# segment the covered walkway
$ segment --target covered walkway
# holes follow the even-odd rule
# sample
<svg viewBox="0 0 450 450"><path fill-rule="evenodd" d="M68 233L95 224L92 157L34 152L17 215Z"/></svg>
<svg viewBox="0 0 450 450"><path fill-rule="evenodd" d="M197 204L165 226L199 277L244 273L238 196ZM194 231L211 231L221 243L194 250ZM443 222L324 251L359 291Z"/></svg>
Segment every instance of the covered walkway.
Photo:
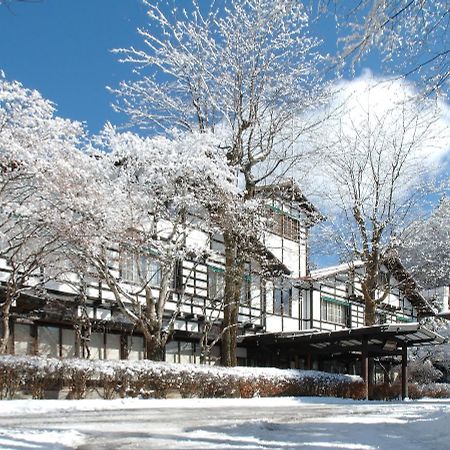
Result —
<svg viewBox="0 0 450 450"><path fill-rule="evenodd" d="M335 361L360 360L360 374L365 382L366 399L369 395L369 370L371 359L375 357L401 357L402 375L402 399L408 397L407 372L407 360L408 348L429 345L438 345L446 342L445 338L421 326L417 323L409 323L407 324L387 324L335 331L326 331L308 330L302 331L246 335L240 337L241 344L247 348L249 358L259 365L277 365L277 361L298 361L301 357L305 362L305 368L312 369L312 359L316 357L327 357Z"/></svg>

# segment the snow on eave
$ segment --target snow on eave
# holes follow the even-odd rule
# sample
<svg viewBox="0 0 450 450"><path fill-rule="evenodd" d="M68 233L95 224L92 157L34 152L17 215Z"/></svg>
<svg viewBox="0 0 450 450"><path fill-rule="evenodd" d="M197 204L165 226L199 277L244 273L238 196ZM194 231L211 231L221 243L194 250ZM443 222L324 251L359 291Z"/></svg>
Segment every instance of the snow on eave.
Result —
<svg viewBox="0 0 450 450"><path fill-rule="evenodd" d="M388 257L384 258L383 263L394 276L400 285L399 287L403 292L411 303L422 316L435 316L437 312L432 305L419 291L420 287L417 282L404 266L398 256L394 255L388 255Z"/></svg>
<svg viewBox="0 0 450 450"><path fill-rule="evenodd" d="M437 317L444 318L448 320L450 320L450 310L445 310L436 314Z"/></svg>
<svg viewBox="0 0 450 450"><path fill-rule="evenodd" d="M299 205L309 219L311 225L325 220L326 218L320 212L307 198L302 191L299 185L295 181L294 179L290 178L275 184L268 185L264 185L256 187L256 193L259 193L272 195L288 201L294 201L299 204Z"/></svg>
<svg viewBox="0 0 450 450"><path fill-rule="evenodd" d="M309 275L300 279L302 281L316 281L334 276L340 273L345 273L360 267L364 267L364 262L360 260L356 260L351 262L319 269L311 271Z"/></svg>
<svg viewBox="0 0 450 450"><path fill-rule="evenodd" d="M271 273L275 276L281 275L281 274L289 276L292 272L281 260L277 258L273 252L263 243L257 239L253 239L252 242L255 251L266 260L262 264L269 273Z"/></svg>

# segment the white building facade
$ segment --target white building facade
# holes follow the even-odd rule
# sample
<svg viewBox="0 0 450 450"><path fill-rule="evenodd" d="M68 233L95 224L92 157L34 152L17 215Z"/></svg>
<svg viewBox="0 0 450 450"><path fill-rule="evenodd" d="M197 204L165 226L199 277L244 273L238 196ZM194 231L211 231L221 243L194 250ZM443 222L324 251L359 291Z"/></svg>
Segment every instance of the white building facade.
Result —
<svg viewBox="0 0 450 450"><path fill-rule="evenodd" d="M245 335L351 329L364 326L364 305L362 301L360 281L365 268L361 262L308 272L308 231L322 217L291 181L279 185L261 189L259 194L266 198L271 217L270 225L264 234L262 248L277 270L264 272L256 261L248 261L244 275L239 314L239 335ZM34 290L30 279L30 290L14 305L11 316L11 336L9 352L18 355L28 354L58 357L87 357L97 359L141 359L145 357L143 336L117 306L113 293L94 276L84 276L82 280L75 274L66 274L61 280L48 282L42 289ZM176 311L173 333L165 348L165 361L184 363L200 363L201 343L206 323L210 324L208 339L212 343L220 334L222 312L220 299L223 295L224 273L223 240L220 234L211 235L193 229L188 237L194 242L208 243L216 256L200 263L187 260L180 261L174 270L171 296L165 307L168 322ZM378 308L379 324L415 322L420 315L432 312L426 300L408 282L408 289L404 288L405 273L398 267L383 267L383 274L389 287L389 294ZM152 289L158 290L160 268L157 256L143 256L136 260L119 249L110 248L111 267L114 274L122 283L124 289L133 289L138 270L143 268L151 274ZM238 363L244 365L257 363L248 357L244 339L238 349ZM214 365L221 358L218 342L212 346L206 361ZM6 260L0 262L0 280L3 285L7 283L9 270ZM300 365L295 358L282 364L293 367ZM82 303L79 293L81 283L85 294ZM183 288L183 301L178 305L181 285Z"/></svg>

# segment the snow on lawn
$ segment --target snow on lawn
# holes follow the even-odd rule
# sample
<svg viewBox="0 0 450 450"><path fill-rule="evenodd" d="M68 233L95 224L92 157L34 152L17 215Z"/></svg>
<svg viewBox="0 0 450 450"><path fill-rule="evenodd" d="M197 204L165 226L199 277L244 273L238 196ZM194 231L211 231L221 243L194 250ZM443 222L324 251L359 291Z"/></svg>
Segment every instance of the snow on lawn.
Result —
<svg viewBox="0 0 450 450"><path fill-rule="evenodd" d="M0 401L0 411L2 416L12 415L37 414L66 411L101 411L137 409L182 408L190 409L195 408L211 408L240 407L244 408L249 406L260 407L265 407L290 406L298 405L299 398L289 397L279 397L269 398L242 399L199 399L201 398L159 400L155 399L147 400L132 398L109 400L105 401L100 399L90 400L10 400ZM343 399L328 399L329 401L338 402L346 401ZM314 401L314 397L309 400Z"/></svg>
<svg viewBox="0 0 450 450"><path fill-rule="evenodd" d="M363 449L445 449L450 441L450 400L429 400L402 402L376 402L356 401L331 398L284 398L141 400L137 399L64 401L58 400L17 400L0 402L0 449L66 449L79 447L84 449L169 448L254 449L259 448Z"/></svg>
<svg viewBox="0 0 450 450"><path fill-rule="evenodd" d="M0 429L0 448L3 449L51 448L75 448L84 443L84 436L79 432L72 430L62 430L58 431L42 429L43 430L35 430L25 431L22 429L18 428L16 429L9 429L5 431Z"/></svg>

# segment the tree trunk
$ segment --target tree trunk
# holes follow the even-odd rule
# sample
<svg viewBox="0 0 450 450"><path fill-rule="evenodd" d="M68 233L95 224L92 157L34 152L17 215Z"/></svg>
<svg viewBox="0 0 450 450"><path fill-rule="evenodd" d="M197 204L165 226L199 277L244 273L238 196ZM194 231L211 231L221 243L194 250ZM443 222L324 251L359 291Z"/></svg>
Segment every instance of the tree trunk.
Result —
<svg viewBox="0 0 450 450"><path fill-rule="evenodd" d="M206 364L211 348L208 344L208 338L211 328L210 324L204 322L202 332L200 340L200 364ZM205 316L206 318L206 314L205 312Z"/></svg>
<svg viewBox="0 0 450 450"><path fill-rule="evenodd" d="M10 303L7 298L2 306L0 312L1 319L0 328L0 354L6 354L8 350L8 344L10 336L10 322L9 324L11 301Z"/></svg>
<svg viewBox="0 0 450 450"><path fill-rule="evenodd" d="M364 322L366 326L371 326L376 324L376 315L377 297L376 299L379 271L379 253L374 249L368 258L365 269L365 275L361 285L365 307Z"/></svg>
<svg viewBox="0 0 450 450"><path fill-rule="evenodd" d="M237 343L237 330L240 299L240 294L244 270L244 261L238 255L238 245L229 232L224 232L225 256L225 282L224 305L224 313L223 328L221 342L221 363L223 366L230 367L237 365L237 357L236 353Z"/></svg>
<svg viewBox="0 0 450 450"><path fill-rule="evenodd" d="M156 361L164 361L165 348L160 339L153 335L149 335L148 333L143 333L145 334L144 338L145 344L145 359Z"/></svg>
<svg viewBox="0 0 450 450"><path fill-rule="evenodd" d="M366 299L365 300L365 321L364 321L366 326L370 326L375 325L376 321L376 306L375 302L372 298L368 298Z"/></svg>
<svg viewBox="0 0 450 450"><path fill-rule="evenodd" d="M206 343L205 342L205 338L202 337L200 345L200 364L202 364L203 365L207 363L207 359L210 353L210 349Z"/></svg>

